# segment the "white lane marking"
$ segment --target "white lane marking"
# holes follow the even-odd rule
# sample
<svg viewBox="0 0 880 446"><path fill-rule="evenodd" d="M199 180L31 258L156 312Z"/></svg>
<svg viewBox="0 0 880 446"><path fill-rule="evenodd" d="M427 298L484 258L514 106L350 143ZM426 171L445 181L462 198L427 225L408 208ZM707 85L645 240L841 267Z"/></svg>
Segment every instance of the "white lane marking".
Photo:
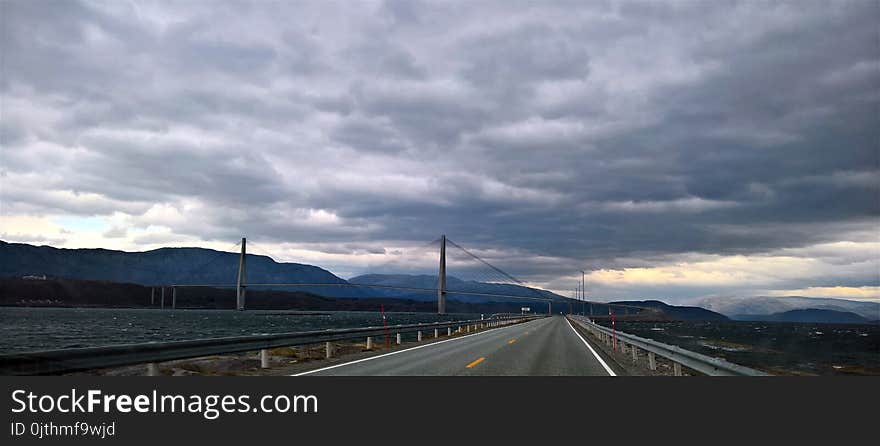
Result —
<svg viewBox="0 0 880 446"><path fill-rule="evenodd" d="M452 338L406 349L352 361L322 368L290 375L291 376L300 376L307 375L340 367L372 360L423 348L439 345L444 343L463 339L479 335L496 332L496 330L502 330L506 328L513 328L520 324L510 326L502 327L459 337Z"/></svg>
<svg viewBox="0 0 880 446"><path fill-rule="evenodd" d="M614 372L606 363L597 353L593 348L581 335L573 326L570 321L566 317L566 321L572 330L581 340L587 347L594 356L604 368L610 376L617 376Z"/></svg>

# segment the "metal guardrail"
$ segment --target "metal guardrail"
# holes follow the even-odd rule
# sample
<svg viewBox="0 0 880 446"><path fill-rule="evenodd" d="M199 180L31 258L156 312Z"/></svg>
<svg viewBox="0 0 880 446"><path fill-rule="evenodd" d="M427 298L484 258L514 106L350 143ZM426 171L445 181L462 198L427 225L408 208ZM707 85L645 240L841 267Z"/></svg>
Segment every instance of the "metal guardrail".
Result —
<svg viewBox="0 0 880 446"><path fill-rule="evenodd" d="M369 346L372 336L418 332L435 329L470 326L479 324L492 327L536 318L534 316L511 316L498 318L400 325L385 327L367 327L348 329L332 329L315 331L178 341L131 344L97 347L27 352L0 355L0 375L34 375L57 374L111 367L149 363L148 374L157 374L156 362L185 359L221 354L227 354L261 350L262 367L266 367L268 362L266 349L346 340L366 337Z"/></svg>
<svg viewBox="0 0 880 446"><path fill-rule="evenodd" d="M709 376L770 376L767 373L729 362L719 358L715 358L678 347L653 340L614 330L595 323L583 316L570 316L573 320L604 341L609 342L612 336L621 342L649 352L649 368L656 369L656 364L653 360L653 355L658 355L672 362L676 367L676 376L680 374L680 365ZM633 350L633 359L637 357L638 350Z"/></svg>

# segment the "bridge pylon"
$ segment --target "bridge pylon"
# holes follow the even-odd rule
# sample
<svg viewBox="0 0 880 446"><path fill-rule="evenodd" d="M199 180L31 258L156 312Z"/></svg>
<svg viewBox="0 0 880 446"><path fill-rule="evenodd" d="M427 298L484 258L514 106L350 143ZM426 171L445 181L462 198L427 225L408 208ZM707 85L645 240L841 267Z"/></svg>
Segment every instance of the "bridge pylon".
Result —
<svg viewBox="0 0 880 446"><path fill-rule="evenodd" d="M241 241L241 247L239 263L238 275L237 279L236 308L239 311L245 311L246 279L246 239L244 236Z"/></svg>
<svg viewBox="0 0 880 446"><path fill-rule="evenodd" d="M440 254L438 289L437 303L438 313L441 315L446 314L446 240L446 235L441 235Z"/></svg>

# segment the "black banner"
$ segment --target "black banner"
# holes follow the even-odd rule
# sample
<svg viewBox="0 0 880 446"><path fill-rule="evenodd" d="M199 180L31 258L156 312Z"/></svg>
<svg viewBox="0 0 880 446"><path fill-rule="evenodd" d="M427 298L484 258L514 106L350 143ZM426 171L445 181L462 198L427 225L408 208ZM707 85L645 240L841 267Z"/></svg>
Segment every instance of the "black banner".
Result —
<svg viewBox="0 0 880 446"><path fill-rule="evenodd" d="M264 441L293 442L392 444L446 441L460 442L544 439L647 441L665 444L669 440L709 443L722 439L761 444L770 432L787 442L800 439L838 443L847 438L870 439L868 427L876 421L876 378L613 378L501 377L479 378L446 377L368 378L320 377L2 377L2 411L7 415L3 445L50 444L202 444Z"/></svg>

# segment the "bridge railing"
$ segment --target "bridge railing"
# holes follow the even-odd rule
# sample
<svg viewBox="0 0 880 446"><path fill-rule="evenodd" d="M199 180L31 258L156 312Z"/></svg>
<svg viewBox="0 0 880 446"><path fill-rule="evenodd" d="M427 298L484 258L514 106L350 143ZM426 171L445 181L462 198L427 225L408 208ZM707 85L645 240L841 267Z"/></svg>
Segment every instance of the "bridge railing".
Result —
<svg viewBox="0 0 880 446"><path fill-rule="evenodd" d="M26 352L0 355L0 375L34 375L59 374L113 367L147 364L147 375L158 375L158 362L252 351L260 351L261 367L268 368L268 349L326 343L328 358L332 353L330 342L365 338L367 349L372 348L372 336L396 335L396 343L401 344L401 334L417 332L420 341L427 330L429 338L485 328L490 328L536 318L536 316L509 316L496 318L399 325L385 327L377 326L343 329L331 329L314 331L163 342L154 342L96 347Z"/></svg>
<svg viewBox="0 0 880 446"><path fill-rule="evenodd" d="M712 357L664 343L611 329L595 323L588 318L583 316L572 315L570 318L589 331L597 338L608 346L615 340L621 346L625 354L628 349L635 363L639 359L639 348L647 353L646 365L651 370L657 370L656 356L661 356L672 363L675 376L682 376L682 366L686 367L702 374L712 376L766 376L770 374L729 362L723 359Z"/></svg>

